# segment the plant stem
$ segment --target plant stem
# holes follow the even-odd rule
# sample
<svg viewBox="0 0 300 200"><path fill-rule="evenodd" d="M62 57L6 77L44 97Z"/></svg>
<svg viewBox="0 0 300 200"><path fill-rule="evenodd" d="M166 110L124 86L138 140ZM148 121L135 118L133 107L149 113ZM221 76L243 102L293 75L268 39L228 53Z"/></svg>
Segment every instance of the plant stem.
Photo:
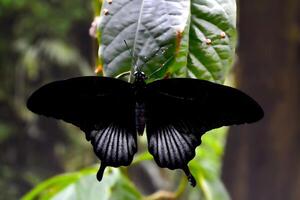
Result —
<svg viewBox="0 0 300 200"><path fill-rule="evenodd" d="M182 176L181 179L180 183L175 193L175 196L177 200L180 196L182 196L186 188L187 184L187 180L185 176Z"/></svg>

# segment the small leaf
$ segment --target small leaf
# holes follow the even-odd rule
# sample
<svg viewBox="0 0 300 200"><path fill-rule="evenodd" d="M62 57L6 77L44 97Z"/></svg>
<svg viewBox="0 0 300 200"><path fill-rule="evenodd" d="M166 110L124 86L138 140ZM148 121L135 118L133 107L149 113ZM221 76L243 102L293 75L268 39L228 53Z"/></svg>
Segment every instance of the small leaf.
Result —
<svg viewBox="0 0 300 200"><path fill-rule="evenodd" d="M141 195L135 188L131 182L121 173L119 169L111 168L107 169L102 181L98 182L95 175L97 170L96 168L91 168L93 169L83 170L79 172L73 173L57 176L46 181L37 186L30 192L23 197L22 200L48 199L57 200L100 200L121 199L136 200L141 199Z"/></svg>
<svg viewBox="0 0 300 200"><path fill-rule="evenodd" d="M119 169L110 168L109 170L110 172L104 176L103 180L99 183L95 178L95 174L84 176L78 181L69 186L54 197L53 200L75 200L73 199L82 200L108 200L112 199L116 200L118 199L127 200L134 200L141 199L141 195L139 193L132 184L125 176L121 174Z"/></svg>
<svg viewBox="0 0 300 200"><path fill-rule="evenodd" d="M191 14L187 25L183 33L179 51L176 57L176 61L172 69L170 69L170 73L176 76L196 78L208 80L216 82L223 82L227 73L232 65L235 51L236 39L236 5L235 1L229 0L191 0Z"/></svg>
<svg viewBox="0 0 300 200"><path fill-rule="evenodd" d="M90 174L95 174L98 170L94 168L89 168L79 171L80 172L68 173L64 174L53 177L39 184L29 192L22 197L21 200L27 200L44 199L48 199L55 195L62 190L71 184L77 181L83 176Z"/></svg>
<svg viewBox="0 0 300 200"><path fill-rule="evenodd" d="M198 186L206 200L229 200L230 198L220 178L220 174L221 168L222 158L224 151L224 147L225 143L226 133L228 129L227 127L222 127L224 128L215 129L205 134L202 138L202 142L201 146L196 149L196 156L189 164L192 173L194 174L198 184Z"/></svg>

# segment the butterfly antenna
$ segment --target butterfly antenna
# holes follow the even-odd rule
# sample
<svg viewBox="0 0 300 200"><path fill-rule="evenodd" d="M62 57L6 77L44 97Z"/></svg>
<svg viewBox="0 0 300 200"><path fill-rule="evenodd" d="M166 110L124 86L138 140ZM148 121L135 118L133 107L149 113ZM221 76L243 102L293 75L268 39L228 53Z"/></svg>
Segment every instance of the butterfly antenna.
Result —
<svg viewBox="0 0 300 200"><path fill-rule="evenodd" d="M146 59L146 60L143 64L139 66L139 70L143 69L141 68L144 67L148 62L149 61L154 57L156 56L158 52L163 48L161 47L159 47L155 52L153 55Z"/></svg>
<svg viewBox="0 0 300 200"><path fill-rule="evenodd" d="M130 75L131 71L128 71L124 72L116 76L115 78L119 79L125 76Z"/></svg>
<svg viewBox="0 0 300 200"><path fill-rule="evenodd" d="M124 42L127 48L130 52L130 54L132 57L133 59L134 57L133 52L132 51L129 47L125 39Z"/></svg>

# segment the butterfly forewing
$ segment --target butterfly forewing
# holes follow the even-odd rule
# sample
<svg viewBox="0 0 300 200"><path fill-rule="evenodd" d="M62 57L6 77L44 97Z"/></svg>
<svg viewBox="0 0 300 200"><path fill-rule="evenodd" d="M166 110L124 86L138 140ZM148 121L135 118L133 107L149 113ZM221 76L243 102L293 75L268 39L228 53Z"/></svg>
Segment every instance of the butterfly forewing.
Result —
<svg viewBox="0 0 300 200"><path fill-rule="evenodd" d="M92 122L95 120L99 121L102 118L113 117L120 108L122 108L122 103L120 97L124 97L124 104L126 104L126 100L132 99L132 94L131 85L123 81L111 78L97 77L91 76L89 77L81 77L69 79L68 80L56 81L45 85L32 94L27 103L28 108L35 113L64 120L82 128L80 124L84 121Z"/></svg>
<svg viewBox="0 0 300 200"><path fill-rule="evenodd" d="M260 106L250 97L238 90L233 88L201 80L193 79L180 79L168 79L156 81L147 85L146 94L146 129L148 141L148 147L150 152L159 166L173 169L182 168L188 176L193 186L194 180L187 168L187 164L195 155L195 149L201 142L201 137L206 131L223 126L254 122L262 118L263 112Z"/></svg>
<svg viewBox="0 0 300 200"><path fill-rule="evenodd" d="M97 176L100 181L106 165L116 167L130 164L137 149L135 123L134 107L135 105L134 92L131 84L117 79L102 77L91 76L89 77L81 77L60 81L53 82L45 85L32 94L27 103L27 107L32 111L38 114L63 120L77 126L85 132L87 140L91 140L95 152L101 161L101 167Z"/></svg>
<svg viewBox="0 0 300 200"><path fill-rule="evenodd" d="M185 118L191 118L201 120L201 125L204 125L206 131L211 129L229 125L247 123L251 123L257 121L263 117L263 110L256 101L244 93L236 89L226 86L209 82L203 80L179 78L177 79L168 79L156 81L147 85L148 101L148 106L155 107L157 111L161 113L161 115L173 116L184 115Z"/></svg>

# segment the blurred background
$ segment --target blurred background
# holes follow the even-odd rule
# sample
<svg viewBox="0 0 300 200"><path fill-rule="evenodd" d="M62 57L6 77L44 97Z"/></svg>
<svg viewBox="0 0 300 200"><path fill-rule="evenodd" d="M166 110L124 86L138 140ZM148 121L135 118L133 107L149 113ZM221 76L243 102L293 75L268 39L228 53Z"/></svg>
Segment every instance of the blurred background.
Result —
<svg viewBox="0 0 300 200"><path fill-rule="evenodd" d="M0 199L18 199L36 185L47 178L60 173L77 170L98 162L91 152L90 144L85 141L84 136L76 127L63 123L59 123L55 120L36 117L27 111L25 106L26 98L36 87L53 80L83 75L92 74L95 68L97 47L96 41L89 36L88 31L97 7L95 1L75 0L71 2L54 0L45 0L41 1L33 0L0 0L0 163ZM296 0L267 0L263 1L257 0L250 1L242 0L238 4L239 12L239 39L236 65L233 71L236 78L237 86L254 98L261 104L265 111L265 118L256 124L234 127L230 129L225 150L222 172L222 178L233 200L284 200L300 200L300 88L300 2Z"/></svg>
<svg viewBox="0 0 300 200"><path fill-rule="evenodd" d="M88 31L94 14L92 1L80 0L69 1L49 0L42 1L34 0L0 0L0 7L0 135L0 199L7 200L19 199L21 195L27 192L43 180L57 174L67 171L71 171L88 166L96 162L95 157L90 153L89 143L85 142L84 135L77 129L52 119L38 118L28 112L25 103L29 94L39 86L47 82L59 79L93 73L94 61L96 57L95 40L90 37Z"/></svg>

